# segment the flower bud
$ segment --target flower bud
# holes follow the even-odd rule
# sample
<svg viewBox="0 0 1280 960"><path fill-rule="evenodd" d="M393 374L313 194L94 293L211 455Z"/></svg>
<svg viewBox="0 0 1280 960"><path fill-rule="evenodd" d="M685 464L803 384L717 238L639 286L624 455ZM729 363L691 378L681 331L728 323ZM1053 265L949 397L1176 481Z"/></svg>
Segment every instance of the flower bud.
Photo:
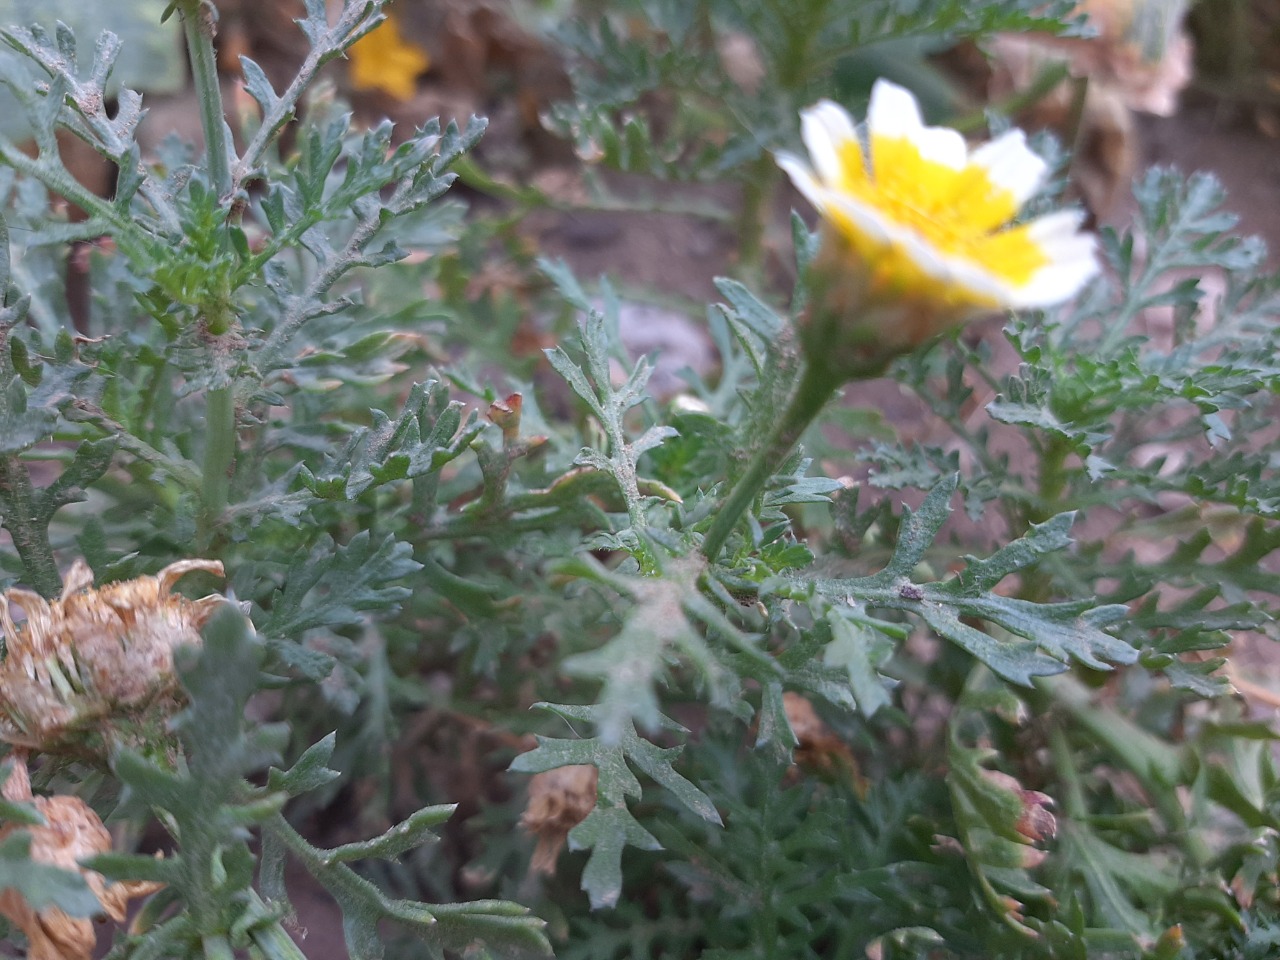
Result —
<svg viewBox="0 0 1280 960"><path fill-rule="evenodd" d="M1051 810L1055 803L1052 797L1039 791L1024 789L1017 779L1000 771L984 769L980 772L988 782L1017 796L1021 806L1019 814L1014 824L1014 830L1029 843L1039 843L1053 839L1057 832L1057 821Z"/></svg>
<svg viewBox="0 0 1280 960"><path fill-rule="evenodd" d="M557 858L570 831L587 817L596 806L597 796L598 770L594 765L568 765L535 774L530 780L527 804L520 820L521 827L538 838L530 869L535 873L554 874Z"/></svg>

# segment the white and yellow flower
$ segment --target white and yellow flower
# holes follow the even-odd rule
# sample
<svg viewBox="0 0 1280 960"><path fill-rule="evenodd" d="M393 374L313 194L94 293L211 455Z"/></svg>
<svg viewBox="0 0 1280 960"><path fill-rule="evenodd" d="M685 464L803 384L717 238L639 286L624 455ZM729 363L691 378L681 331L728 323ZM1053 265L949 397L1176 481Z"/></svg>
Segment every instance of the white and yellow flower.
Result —
<svg viewBox="0 0 1280 960"><path fill-rule="evenodd" d="M1080 232L1081 214L1070 211L1054 212L1017 225L1009 225L1021 206L1041 187L1047 164L1027 147L1022 130L1012 130L970 152L959 131L924 125L914 96L895 84L880 79L873 87L866 126L866 148L848 112L830 101L822 101L802 113L802 134L811 163L791 154L778 154L777 162L825 220L824 248L836 244L855 261L859 286L857 304L883 306L898 300L916 308L903 318L913 328L908 339L915 343L975 314L1002 309L1050 307L1071 297L1097 272L1094 237ZM832 251L823 249L829 269Z"/></svg>

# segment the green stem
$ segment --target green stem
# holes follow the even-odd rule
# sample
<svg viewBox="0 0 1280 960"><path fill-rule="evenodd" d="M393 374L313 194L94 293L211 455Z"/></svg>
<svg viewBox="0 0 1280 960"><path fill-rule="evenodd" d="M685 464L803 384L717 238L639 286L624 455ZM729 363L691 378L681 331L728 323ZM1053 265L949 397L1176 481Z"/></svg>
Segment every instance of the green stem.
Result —
<svg viewBox="0 0 1280 960"><path fill-rule="evenodd" d="M453 160L449 168L467 187L491 197L524 207L575 213L637 213L666 215L700 219L718 223L729 223L735 218L720 205L692 201L678 202L662 201L645 196L633 199L612 195L594 178L587 179L588 197L583 200L563 200L555 198L530 185L514 184L494 177L468 156L464 155Z"/></svg>
<svg viewBox="0 0 1280 960"><path fill-rule="evenodd" d="M1037 686L1051 695L1056 703L1098 744L1109 754L1113 763L1131 773L1146 793L1151 806L1163 821L1171 838L1180 844L1189 861L1198 868L1211 860L1211 853L1199 831L1190 828L1177 789L1179 785L1186 782L1181 751L1142 728L1132 720L1107 707L1100 706L1085 686L1067 674L1041 680ZM1067 806L1067 813L1074 817L1078 816Z"/></svg>
<svg viewBox="0 0 1280 960"><path fill-rule="evenodd" d="M1066 459L1072 451L1071 445L1066 439L1056 435L1051 435L1039 459L1039 501L1037 522L1042 522L1061 512L1061 501L1069 480L1069 474L1065 467Z"/></svg>
<svg viewBox="0 0 1280 960"><path fill-rule="evenodd" d="M369 913L371 907L390 917L395 918L393 907L372 883L359 875L351 868L334 857L330 851L316 848L295 831L283 816L276 814L263 824L264 831L269 833L340 903L347 909L362 909Z"/></svg>
<svg viewBox="0 0 1280 960"><path fill-rule="evenodd" d="M737 233L739 240L739 257L738 272L744 276L759 275L763 259L765 226L777 182L777 168L770 153L763 153L756 161L748 166L743 187L742 202Z"/></svg>
<svg viewBox="0 0 1280 960"><path fill-rule="evenodd" d="M202 505L200 529L201 546L208 546L227 506L236 450L236 430L234 392L229 386L209 390L206 397L206 445L202 471Z"/></svg>
<svg viewBox="0 0 1280 960"><path fill-rule="evenodd" d="M717 557L742 515L751 505L760 491L791 452L802 435L827 403L838 384L827 370L808 364L791 400L766 441L754 454L745 471L735 485L705 537L701 552L711 561Z"/></svg>
<svg viewBox="0 0 1280 960"><path fill-rule="evenodd" d="M204 957L208 960L234 960L235 952L232 948L227 937L219 934L204 937L202 943Z"/></svg>
<svg viewBox="0 0 1280 960"><path fill-rule="evenodd" d="M1045 445L1039 452L1038 490L1025 506L1022 519L1027 525L1043 523L1063 510L1062 498L1070 478L1065 466L1066 460L1072 449L1068 440L1056 435L1050 435ZM1023 573L1022 598L1036 602L1047 602L1052 592L1052 574L1042 565L1038 565Z"/></svg>
<svg viewBox="0 0 1280 960"><path fill-rule="evenodd" d="M232 184L224 112L218 77L213 39L216 33L216 12L209 0L178 0L177 5L182 19L186 42L192 67L193 81L199 104L202 126L205 138L210 178L219 197L225 199L231 194Z"/></svg>
<svg viewBox="0 0 1280 960"><path fill-rule="evenodd" d="M1067 170L1068 176L1078 173L1078 164L1083 154L1084 113L1088 95L1088 76L1071 78L1072 92L1065 129L1067 134L1064 139L1070 144L1071 151ZM1073 177L1072 182L1078 182Z"/></svg>
<svg viewBox="0 0 1280 960"><path fill-rule="evenodd" d="M230 153L213 43L216 32L216 10L208 0L177 0L186 40L205 139L209 176L217 195L225 202L232 192ZM226 508L236 449L234 389L229 386L208 390L206 397L206 445L202 473L202 506L200 520L200 545L207 549ZM216 336L226 333L229 325L228 290L210 291L204 312L209 332Z"/></svg>
<svg viewBox="0 0 1280 960"><path fill-rule="evenodd" d="M1049 735L1049 745L1055 773L1062 788L1062 792L1059 798L1062 802L1063 813L1074 820L1083 821L1089 816L1083 787L1072 753L1071 749L1061 725L1055 722L1051 728Z"/></svg>
<svg viewBox="0 0 1280 960"><path fill-rule="evenodd" d="M250 936L264 957L268 957L287 960L306 960L306 956L277 922L264 926L255 928L250 932Z"/></svg>
<svg viewBox="0 0 1280 960"><path fill-rule="evenodd" d="M258 173L257 167L268 148L288 122L294 118L297 105L306 90L311 88L318 72L334 57L342 54L354 37L362 33L369 20L380 12L369 5L345 0L336 21L314 41L308 54L284 92L264 110L259 127L237 161L233 173L232 188L238 191Z"/></svg>
<svg viewBox="0 0 1280 960"><path fill-rule="evenodd" d="M1007 117L1013 117L1035 105L1069 77L1069 68L1065 62L1049 64L1042 68L1027 87L1004 99L988 105L981 110L966 114L949 122L949 126L966 134L974 134L987 128L989 114L994 113Z"/></svg>
<svg viewBox="0 0 1280 960"><path fill-rule="evenodd" d="M44 597L51 598L61 593L62 581L48 536L48 519L25 466L16 456L2 456L0 460L0 504L4 509L3 526L9 533L24 567L28 583Z"/></svg>

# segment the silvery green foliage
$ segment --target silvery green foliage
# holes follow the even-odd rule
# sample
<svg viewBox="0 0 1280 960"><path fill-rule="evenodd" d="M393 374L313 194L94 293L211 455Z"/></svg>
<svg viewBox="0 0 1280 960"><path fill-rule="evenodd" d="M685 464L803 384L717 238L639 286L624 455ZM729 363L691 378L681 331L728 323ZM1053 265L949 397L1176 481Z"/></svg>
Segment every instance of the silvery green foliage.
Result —
<svg viewBox="0 0 1280 960"><path fill-rule="evenodd" d="M106 769L47 764L37 787L77 791L124 822L160 821L173 847L165 861L121 851L93 863L110 878L164 881L136 933L118 936L111 957L296 955L284 866L298 863L341 905L352 957L545 953L544 915L564 956L1253 957L1274 939L1278 814L1270 731L1226 700L1218 650L1238 631L1271 631L1277 594L1274 417L1277 283L1258 244L1237 237L1212 180L1155 171L1139 182L1135 228L1104 235L1108 276L1067 309L1011 319L1005 332L1021 366L998 374L981 347L944 343L898 364L895 384L922 396L946 443L905 445L882 418L833 405L829 421L874 429L846 478L831 477L832 447L816 430L763 487L719 558L702 557L703 534L799 378L791 327L805 306L803 282L787 298L752 274L720 280L705 319L721 368L664 405L647 390L652 358L626 356L612 288L588 289L564 265L525 256L508 220L469 213L445 192L485 126L427 124L402 139L386 124L359 133L331 97L306 95L321 68L379 22L380 2L306 0L299 23L312 46L295 82L277 91L254 63L243 70L262 122L212 158L175 143L146 158L133 140L143 102L128 90L108 109L103 89L120 46L105 35L80 73L71 31L10 30L4 37L44 79L12 81L35 130L36 156L0 141L0 189L11 234L0 258L0 519L12 545L0 554L6 578L54 595L60 565L80 553L106 583L196 555L221 560L248 618L228 609L181 667L188 702L157 749L120 749ZM733 178L750 187L795 133L796 111L888 42L910 42L915 63L939 39L1047 24L1058 10L1035 4L734 2L622 4L567 28L579 98L548 117L586 156L665 177ZM595 810L567 831L556 877L529 874L531 839L518 827L525 775L583 763L599 771ZM110 200L84 191L59 158L57 127L85 140L117 170ZM61 288L66 243L89 267L94 297L74 334ZM31 871L18 884L29 898L90 910L73 875ZM755 94L727 73L716 39L749 36L765 73ZM517 293L473 281L497 250L515 260ZM300 832L319 813L341 822L340 840L323 847ZM664 132L642 109L646 95L678 93ZM800 277L818 242L796 218L792 234ZM8 876L27 863L20 838L3 846ZM51 194L76 202L84 220L55 217ZM1142 329L1154 309L1169 312L1163 340ZM826 723L816 741L797 701Z"/></svg>
<svg viewBox="0 0 1280 960"><path fill-rule="evenodd" d="M9 234L1 234L0 378L3 382L0 517L17 554L5 566L47 595L60 590L55 551L82 551L106 579L150 568L160 556L222 555L261 628L258 636L231 607L208 628L204 650L183 676L190 706L175 722L177 740L116 751L96 778L102 801L123 816L160 818L174 845L164 860L126 854L103 855L93 866L112 879L164 883L135 935L118 937L111 956L302 956L284 929L292 912L282 878L285 859L296 860L341 903L351 957L383 957L382 920L411 932L429 956L480 945L505 954L546 953L542 924L513 902L433 907L386 896L346 865L361 859L398 856L428 841L454 808L429 806L374 840L325 851L310 845L279 813L291 797L334 781L332 736L307 750L287 775L273 769L266 786L253 785L290 737L286 724L249 725L244 713L251 696L266 685L315 683L332 672L338 659L311 644L393 614L411 592L404 581L422 568L407 541L365 529L337 544L328 529L335 505L352 504L373 487L436 473L476 435L433 381L414 389L395 426L379 412L372 426L316 437L309 411L287 395L319 383L380 384L399 369L392 330L356 308L354 274L398 261L424 235L448 236L457 208L437 202L453 180L446 167L479 139L484 123L442 128L435 120L394 145L389 124L355 135L347 117L314 106L300 128L296 159L284 166L272 153L280 131L296 115L316 71L380 21L380 3L348 2L332 24L322 2L308 2L301 25L313 48L293 85L277 94L253 63L245 63L248 90L262 106L262 122L241 152L228 146L229 190L207 165L175 145L158 158L144 158L134 137L144 109L138 93L106 87L122 43L104 32L82 73L71 29L12 28L2 36L28 63L5 77L35 134L35 157L0 139L9 221L21 230L23 256L12 259ZM115 247L91 264L98 296L85 323L97 336L72 338L52 265L63 244L79 238ZM60 157L58 130L70 131L115 165L113 197L100 199L79 185ZM87 914L80 877L30 865L18 887L29 902ZM74 224L49 219L47 190L71 199L88 215ZM97 515L55 522L59 508L91 496L102 498ZM61 449L61 473L32 469L33 453ZM210 474L211 453L220 442L229 452L226 477ZM224 436L212 413L218 394L231 400ZM292 447L318 456L285 466L281 454ZM185 20L208 12L188 3L175 5ZM23 854L18 833L6 848L9 862ZM265 534L274 549L242 551Z"/></svg>

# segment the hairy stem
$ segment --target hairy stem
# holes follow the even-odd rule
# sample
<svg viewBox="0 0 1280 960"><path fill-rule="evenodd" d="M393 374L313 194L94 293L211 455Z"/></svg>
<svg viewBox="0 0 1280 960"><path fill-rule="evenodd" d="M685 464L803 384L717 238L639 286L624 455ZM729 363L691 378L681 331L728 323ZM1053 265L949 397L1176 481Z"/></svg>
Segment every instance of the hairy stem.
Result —
<svg viewBox="0 0 1280 960"><path fill-rule="evenodd" d="M204 132L209 175L216 193L225 202L232 192L230 153L213 43L216 32L216 11L208 0L176 0L181 15ZM226 508L236 449L236 431L234 387L211 388L206 395L206 443L202 474L202 499L199 529L201 545L207 548ZM231 321L227 290L208 290L204 312L209 331L214 336L226 334Z"/></svg>
<svg viewBox="0 0 1280 960"><path fill-rule="evenodd" d="M202 472L202 506L200 522L200 538L202 546L208 546L228 504L230 484L237 449L234 390L229 386L209 390L206 397L206 444Z"/></svg>
<svg viewBox="0 0 1280 960"><path fill-rule="evenodd" d="M47 158L34 158L25 153L5 137L0 137L0 163L40 183L54 193L73 203L102 224L110 225L118 242L128 243L141 238L144 232L136 223L109 203L78 182L59 162L45 162ZM90 226L85 233L95 235L102 233L100 227Z"/></svg>
<svg viewBox="0 0 1280 960"><path fill-rule="evenodd" d="M756 451L719 512L704 540L702 552L710 560L716 559L742 515L751 505L759 493L793 449L801 436L827 403L838 384L827 370L810 364L806 368L790 401L765 443Z"/></svg>
<svg viewBox="0 0 1280 960"><path fill-rule="evenodd" d="M116 440L120 450L157 469L188 490L198 492L201 488L201 476L188 461L175 459L148 444L128 431L123 425L110 418L98 407L84 400L70 406L64 415L69 422L90 424Z"/></svg>
<svg viewBox="0 0 1280 960"><path fill-rule="evenodd" d="M192 67L193 81L199 104L202 126L205 137L209 174L218 196L224 199L230 195L232 187L228 143L213 40L216 33L216 12L208 0L178 0L177 5L182 20L187 47Z"/></svg>
<svg viewBox="0 0 1280 960"><path fill-rule="evenodd" d="M777 182L777 168L771 155L763 152L760 157L748 167L743 187L742 201L738 224L738 235L740 239L738 273L743 276L759 275L763 262L765 226L767 222Z"/></svg>
<svg viewBox="0 0 1280 960"><path fill-rule="evenodd" d="M1049 733L1049 746L1055 772L1062 789L1058 798L1062 803L1063 812L1072 819L1083 821L1089 815L1082 782L1070 746L1060 724L1054 722Z"/></svg>

